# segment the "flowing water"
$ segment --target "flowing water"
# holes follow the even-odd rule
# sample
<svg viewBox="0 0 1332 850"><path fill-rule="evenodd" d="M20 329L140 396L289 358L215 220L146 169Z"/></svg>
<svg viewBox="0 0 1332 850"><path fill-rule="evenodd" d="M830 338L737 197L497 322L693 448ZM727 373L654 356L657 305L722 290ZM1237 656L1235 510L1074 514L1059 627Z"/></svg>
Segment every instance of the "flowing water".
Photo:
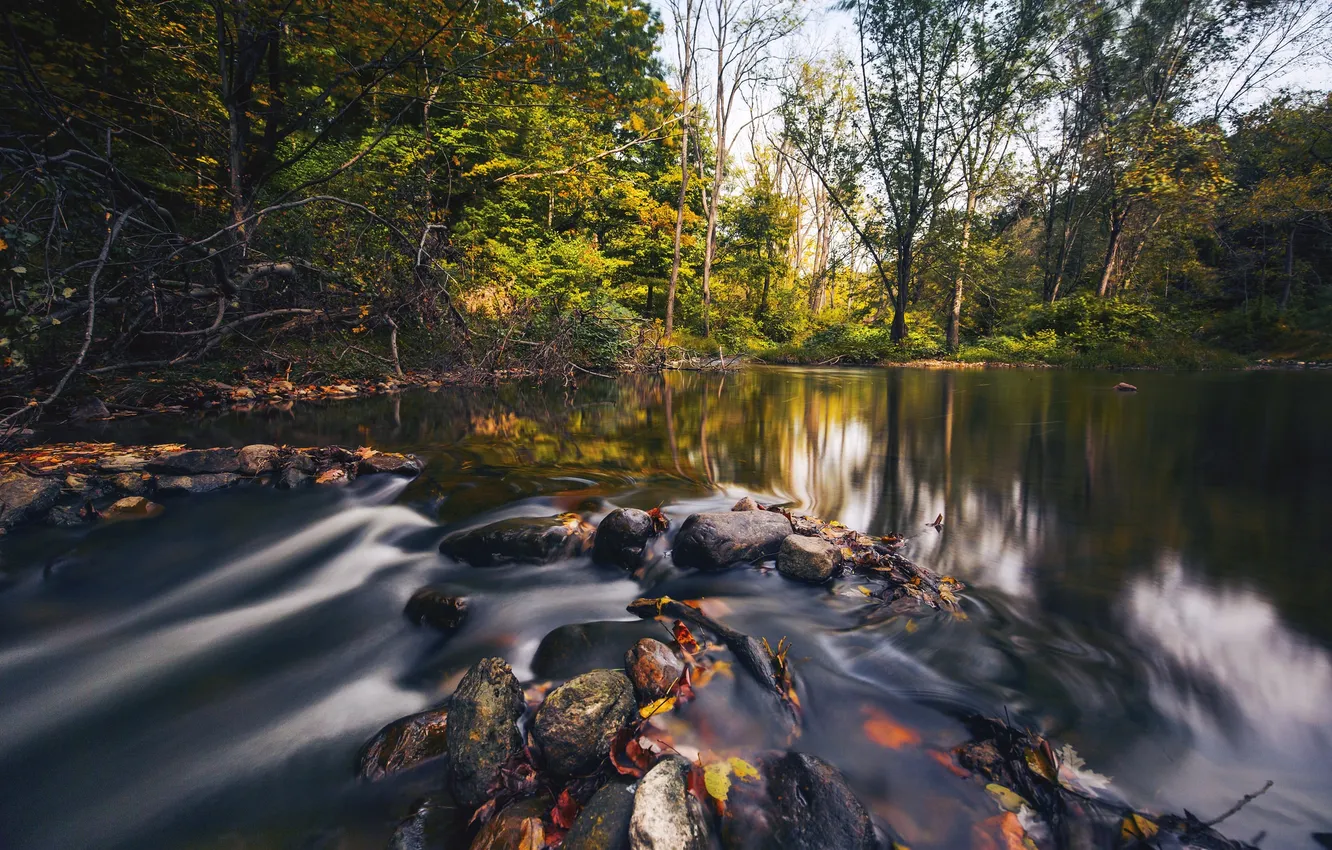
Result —
<svg viewBox="0 0 1332 850"><path fill-rule="evenodd" d="M971 847L971 824L996 813L988 795L931 760L924 745L951 746L965 737L948 706L1003 713L1071 746L1135 806L1215 816L1271 778L1275 786L1224 824L1239 839L1266 832L1265 848L1316 848L1310 833L1332 831L1332 375L1298 373L1136 374L1139 394L1113 393L1109 375L1073 372L759 369L732 375L673 374L562 386L453 390L198 418L143 418L54 435L125 442L179 440L195 446L338 443L417 452L429 465L415 482L366 477L347 488L280 492L254 487L169 501L158 519L79 530L35 529L0 540L0 848L381 848L415 794L400 783L357 783L352 770L358 747L383 723L440 701L475 659L502 654L526 680L540 638L561 624L630 619L624 605L641 594L711 599L726 623L751 634L791 640L806 722L798 747L837 763L872 812L918 848ZM966 582L965 616L891 617L868 604L852 578L826 589L794 585L771 570L743 568L707 577L654 568L642 582L578 559L540 567L466 568L436 552L447 531L509 516L580 511L595 521L615 506L662 507L677 525L691 511L725 508L746 493L876 534L903 533L909 558ZM711 685L680 713L704 746L770 746L773 736L736 683ZM399 612L414 588L442 580L474 597L470 622L450 639L410 626ZM905 730L888 748L865 733L867 719Z"/></svg>

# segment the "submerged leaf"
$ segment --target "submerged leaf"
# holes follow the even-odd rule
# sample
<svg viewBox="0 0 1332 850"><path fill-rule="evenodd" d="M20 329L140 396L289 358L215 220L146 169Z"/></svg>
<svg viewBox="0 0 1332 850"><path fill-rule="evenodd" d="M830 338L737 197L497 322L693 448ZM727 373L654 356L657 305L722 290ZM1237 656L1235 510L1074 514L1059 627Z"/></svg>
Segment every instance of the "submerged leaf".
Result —
<svg viewBox="0 0 1332 850"><path fill-rule="evenodd" d="M900 749L907 746L919 744L922 740L918 733L899 724L887 714L876 707L868 706L863 710L868 716L863 725L866 736L875 743L890 749Z"/></svg>

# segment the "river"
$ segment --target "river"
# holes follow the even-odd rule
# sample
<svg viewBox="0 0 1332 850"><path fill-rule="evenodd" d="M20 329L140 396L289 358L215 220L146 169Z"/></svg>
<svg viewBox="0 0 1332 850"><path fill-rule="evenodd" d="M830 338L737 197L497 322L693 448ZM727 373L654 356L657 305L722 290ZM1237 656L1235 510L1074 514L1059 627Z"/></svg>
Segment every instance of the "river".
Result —
<svg viewBox="0 0 1332 850"><path fill-rule="evenodd" d="M1311 373L1132 374L1139 393L1112 392L1117 375L1049 370L756 369L739 373L588 379L575 388L513 384L185 418L153 417L63 429L52 437L218 446L254 443L369 445L421 455L428 469L412 483L373 476L345 488L281 492L256 487L168 501L160 518L84 529L32 529L0 542L0 848L381 848L411 801L410 789L354 780L355 752L380 725L445 697L471 662L498 653L526 680L540 638L562 624L629 618L624 605L637 596L709 597L742 632L791 640L805 715L800 747L837 763L872 812L919 848L970 847L970 823L994 814L994 802L911 746L890 750L866 741L865 718L884 716L941 747L963 738L943 704L1002 713L1070 746L1135 806L1215 816L1270 779L1274 787L1224 823L1226 833L1274 848L1316 848L1310 833L1332 831L1332 375ZM676 526L692 511L726 508L745 493L877 534L901 533L913 561L965 581L964 618L875 615L851 579L815 589L758 569L636 580L583 560L481 571L447 561L436 549L444 532L507 516L580 511L595 521L615 506L662 507ZM468 625L449 639L409 625L399 612L413 589L435 580L464 588L475 600ZM717 746L769 742L737 712L712 716Z"/></svg>

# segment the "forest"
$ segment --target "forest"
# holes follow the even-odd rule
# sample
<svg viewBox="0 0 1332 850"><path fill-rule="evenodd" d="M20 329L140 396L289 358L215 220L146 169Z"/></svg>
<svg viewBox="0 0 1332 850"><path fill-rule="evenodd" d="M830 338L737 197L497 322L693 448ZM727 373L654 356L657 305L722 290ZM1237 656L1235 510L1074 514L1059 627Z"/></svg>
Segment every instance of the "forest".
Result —
<svg viewBox="0 0 1332 850"><path fill-rule="evenodd" d="M312 381L428 370L604 372L718 350L775 362L872 363L930 359L1096 366L1233 367L1262 358L1313 360L1332 356L1332 97L1327 86L1332 7L1324 0L848 0L832 9L794 0L554 0L467 4L446 0L166 0L24 0L8 7L0 40L0 275L3 279L3 408L25 415L118 380L254 374Z"/></svg>

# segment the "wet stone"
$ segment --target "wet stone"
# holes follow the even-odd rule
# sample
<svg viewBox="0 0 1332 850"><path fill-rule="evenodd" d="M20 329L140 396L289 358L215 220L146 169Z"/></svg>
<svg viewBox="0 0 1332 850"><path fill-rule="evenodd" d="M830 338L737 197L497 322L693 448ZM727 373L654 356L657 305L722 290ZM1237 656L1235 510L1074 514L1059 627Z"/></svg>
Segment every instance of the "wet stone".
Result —
<svg viewBox="0 0 1332 850"><path fill-rule="evenodd" d="M687 791L686 780L689 763L681 757L673 756L661 760L639 781L635 796L629 831L631 850L705 850L709 845L707 822L701 804Z"/></svg>
<svg viewBox="0 0 1332 850"><path fill-rule="evenodd" d="M651 515L643 510L619 508L607 515L596 528L592 556L595 562L633 570L641 564L646 547L658 532Z"/></svg>
<svg viewBox="0 0 1332 850"><path fill-rule="evenodd" d="M840 562L840 553L837 547L822 538L791 534L782 543L777 556L777 570L789 578L807 582L817 583L826 581L834 575Z"/></svg>
<svg viewBox="0 0 1332 850"><path fill-rule="evenodd" d="M561 845L562 850L626 850L630 847L629 826L635 800L631 781L616 777L597 791L578 815Z"/></svg>
<svg viewBox="0 0 1332 850"><path fill-rule="evenodd" d="M58 527L69 527L83 525L93 521L95 517L89 513L85 507L77 505L54 506L47 514L45 520L47 524Z"/></svg>
<svg viewBox="0 0 1332 850"><path fill-rule="evenodd" d="M382 728L365 746L359 755L357 773L360 778L376 780L388 775L414 766L424 761L446 755L448 751L447 742L448 708L442 707L398 719Z"/></svg>
<svg viewBox="0 0 1332 850"><path fill-rule="evenodd" d="M849 850L873 850L877 843L869 814L836 768L819 758L806 754L790 752L765 754L756 760L762 782L738 782L733 784L722 829L723 845L727 850L821 850L834 847Z"/></svg>
<svg viewBox="0 0 1332 850"><path fill-rule="evenodd" d="M111 474L133 472L138 472L144 469L149 459L133 453L125 453L102 457L98 461L98 469L105 473Z"/></svg>
<svg viewBox="0 0 1332 850"><path fill-rule="evenodd" d="M189 450L162 453L149 460L147 465L148 471L187 476L222 473L236 473L240 471L239 451L231 448L219 448L215 449Z"/></svg>
<svg viewBox="0 0 1332 850"><path fill-rule="evenodd" d="M156 479L156 489L157 493L174 494L185 493L196 494L205 493L229 487L241 480L239 475L231 473L218 473L214 474L182 475L159 475Z"/></svg>
<svg viewBox="0 0 1332 850"><path fill-rule="evenodd" d="M152 476L136 472L122 472L114 475L109 479L111 484L117 491L133 495L144 495L148 493L153 480Z"/></svg>
<svg viewBox="0 0 1332 850"><path fill-rule="evenodd" d="M465 842L457 837L466 834L466 822L455 807L438 800L427 800L421 804L413 815L400 822L387 845L387 850L456 850L465 846Z"/></svg>
<svg viewBox="0 0 1332 850"><path fill-rule="evenodd" d="M673 559L679 567L707 570L720 570L739 563L758 561L776 555L784 539L793 532L790 521L780 514L767 511L742 511L736 512L693 514L684 522L674 542Z"/></svg>
<svg viewBox="0 0 1332 850"><path fill-rule="evenodd" d="M360 460L358 466L359 472L363 474L374 474L381 473L407 475L417 475L423 470L424 466L422 462L414 456L390 453L380 453Z"/></svg>
<svg viewBox="0 0 1332 850"><path fill-rule="evenodd" d="M638 641L625 655L625 669L633 684L640 703L644 704L665 697L684 673L684 663L676 651L663 642L650 638L645 638Z"/></svg>
<svg viewBox="0 0 1332 850"><path fill-rule="evenodd" d="M514 518L451 535L439 545L443 554L476 567L486 567L512 563L545 563L578 554L586 550L594 529L576 515L567 514L549 518Z"/></svg>
<svg viewBox="0 0 1332 850"><path fill-rule="evenodd" d="M762 509L760 505L750 496L745 496L732 506L731 512L757 511Z"/></svg>
<svg viewBox="0 0 1332 850"><path fill-rule="evenodd" d="M412 622L419 625L427 625L441 631L449 632L458 629L466 620L468 609L468 599L464 596L453 595L441 588L427 585L415 591L409 599L404 610L404 615Z"/></svg>
<svg viewBox="0 0 1332 850"><path fill-rule="evenodd" d="M618 731L637 717L637 704L631 682L621 670L595 670L572 679L551 692L535 715L533 737L542 749L547 767L557 774L565 776L588 774L608 757L612 740Z"/></svg>
<svg viewBox="0 0 1332 850"><path fill-rule="evenodd" d="M319 469L320 465L319 461L308 452L296 452L289 457L287 461L286 466L308 475L312 475Z"/></svg>
<svg viewBox="0 0 1332 850"><path fill-rule="evenodd" d="M17 475L0 482L0 528L8 529L24 523L33 521L45 515L54 505L61 493L61 487L57 480L49 478L37 478L24 475Z"/></svg>
<svg viewBox="0 0 1332 850"><path fill-rule="evenodd" d="M276 467L280 452L280 449L276 446L264 444L247 445L238 451L238 465L240 473L249 476L255 476L273 471Z"/></svg>
<svg viewBox="0 0 1332 850"><path fill-rule="evenodd" d="M525 707L521 688L509 665L500 658L485 658L473 665L462 679L450 701L450 712L447 731L447 744L450 755L450 783L455 797L462 806L474 808L485 802L491 787L498 779L500 768L511 758L523 752L523 742L516 724Z"/></svg>
<svg viewBox="0 0 1332 850"><path fill-rule="evenodd" d="M111 413L103 401L96 397L88 397L75 404L70 412L70 419L76 421L88 421L109 418Z"/></svg>
<svg viewBox="0 0 1332 850"><path fill-rule="evenodd" d="M597 621L560 626L545 635L538 646L532 662L533 673L539 678L552 679L568 679L590 669L617 667L623 663L626 650L641 638L664 635L663 627L655 622L637 620L633 621Z"/></svg>
<svg viewBox="0 0 1332 850"><path fill-rule="evenodd" d="M114 493L116 489L110 480L99 476L91 475L78 475L72 474L65 477L64 488L68 491L78 494L79 498L95 500L103 498Z"/></svg>
<svg viewBox="0 0 1332 850"><path fill-rule="evenodd" d="M149 518L156 516L164 510L162 506L141 496L129 496L120 499L110 505L102 511L103 518L107 520L129 520Z"/></svg>
<svg viewBox="0 0 1332 850"><path fill-rule="evenodd" d="M311 482L313 476L292 466L288 466L282 469L278 475L275 484L275 488L284 490L297 489Z"/></svg>

